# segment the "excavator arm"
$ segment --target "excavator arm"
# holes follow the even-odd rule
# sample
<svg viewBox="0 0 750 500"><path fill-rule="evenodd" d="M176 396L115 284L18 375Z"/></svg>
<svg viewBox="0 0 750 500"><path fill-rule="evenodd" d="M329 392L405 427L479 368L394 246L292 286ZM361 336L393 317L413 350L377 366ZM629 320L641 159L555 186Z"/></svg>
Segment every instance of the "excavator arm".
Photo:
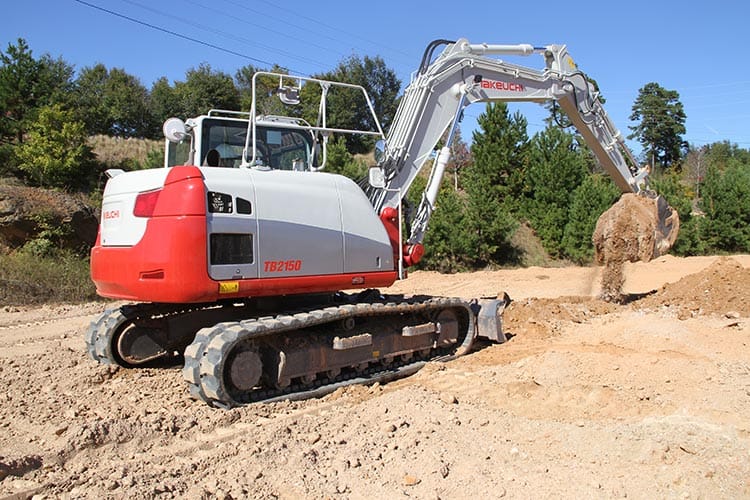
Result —
<svg viewBox="0 0 750 500"><path fill-rule="evenodd" d="M450 159L450 146L464 109L476 102L556 102L587 143L604 169L623 193L635 193L657 198L648 188L648 169L640 167L607 114L592 83L576 66L564 45L533 46L528 44L506 45L472 44L463 38L454 42L438 40L428 46L419 69L406 90L386 138L384 150L378 165L380 188L370 191L371 201L380 214L397 209L415 178L445 132L449 130L447 141L435 157L427 186L413 221L411 232L405 246L405 261L410 264L418 260L427 225L433 210L445 168ZM655 205L662 207L658 217L665 234L657 235L663 249L666 238L670 247L677 234L671 234L669 219L677 214L661 201ZM527 56L540 53L544 60L544 69L534 69L506 62L494 56ZM440 55L431 62L433 51L442 44L448 45Z"/></svg>

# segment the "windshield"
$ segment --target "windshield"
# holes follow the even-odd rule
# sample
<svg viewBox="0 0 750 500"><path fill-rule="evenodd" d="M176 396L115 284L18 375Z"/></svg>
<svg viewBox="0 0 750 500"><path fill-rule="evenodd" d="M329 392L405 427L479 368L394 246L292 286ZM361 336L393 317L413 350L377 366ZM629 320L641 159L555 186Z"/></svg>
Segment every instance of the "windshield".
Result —
<svg viewBox="0 0 750 500"><path fill-rule="evenodd" d="M256 164L282 170L307 169L312 149L312 140L310 134L303 130L260 126L256 127ZM248 123L243 121L239 122L209 118L203 120L202 129L201 150L198 157L202 166L239 167L242 162L242 153L244 148Z"/></svg>

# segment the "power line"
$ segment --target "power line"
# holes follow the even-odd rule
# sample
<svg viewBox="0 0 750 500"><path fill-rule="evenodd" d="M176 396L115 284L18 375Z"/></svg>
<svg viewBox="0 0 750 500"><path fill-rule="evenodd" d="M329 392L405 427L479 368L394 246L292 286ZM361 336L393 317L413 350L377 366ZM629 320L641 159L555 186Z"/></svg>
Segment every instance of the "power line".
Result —
<svg viewBox="0 0 750 500"><path fill-rule="evenodd" d="M266 0L259 0L262 2L276 9L282 10L321 26L342 34L348 37L355 38L368 43L377 47L384 48L404 56L410 57L410 54L398 49L385 45L380 41L376 42L363 37L355 33L349 32L330 25L322 21L299 13L299 12L291 10L282 6L276 5ZM230 0L225 0L231 3L235 3Z"/></svg>
<svg viewBox="0 0 750 500"><path fill-rule="evenodd" d="M260 59L223 47L201 40L137 19L90 3L83 0L72 0L78 3L86 6L109 14L152 29L189 41L236 56L269 66L273 66L273 63Z"/></svg>
<svg viewBox="0 0 750 500"><path fill-rule="evenodd" d="M280 49L276 47L265 45L249 39L245 38L210 27L205 26L187 19L178 17L153 8L132 0L122 0L122 1L153 13L179 22L229 39L233 39L242 43L256 46L271 52L275 52L283 56L303 62L314 63L323 69L326 65L324 63L308 58L304 58L292 53ZM236 21L241 19L234 18Z"/></svg>
<svg viewBox="0 0 750 500"><path fill-rule="evenodd" d="M244 25L250 25L260 29L289 39L298 41L306 46L315 47L326 52L338 52L342 57L346 54L342 54L337 50L311 41L311 37L304 38L296 37L288 31L283 32L258 23L251 22L230 13L225 10L213 8L193 0L183 0L186 2L214 13L242 23ZM302 26L289 22L288 20L277 17L246 6L240 3L227 1L232 5L257 15L261 16L262 19L270 19L284 22L286 26L299 29L303 33L310 34L309 26ZM341 42L341 40L325 35L319 35L323 37L336 42ZM316 38L320 38L316 34Z"/></svg>
<svg viewBox="0 0 750 500"><path fill-rule="evenodd" d="M351 43L351 39L358 39L374 46L381 50L385 49L396 56L389 58L392 64L394 58L402 63L393 67L398 67L407 75L404 80L408 83L408 75L413 72L413 62L412 56L402 50L387 46L381 42L376 42L358 35L330 25L318 19L302 14L298 11L287 8L281 5L264 2L276 11L287 13L304 21L305 25L296 24L286 17L281 17L258 9L256 5L252 8L234 0L224 0L224 2L265 19L271 19L282 23L286 26L298 29L311 36L303 40L295 37L286 32L281 34L288 38L299 40L307 46L317 47L322 50L339 54L342 58L348 56L339 50L342 45L356 49L362 54L366 54L370 51ZM318 40L322 38L330 40L338 44L333 48L325 47L310 41L310 39ZM328 29L346 38L335 37L323 32L320 28ZM274 33L278 32L261 24L260 28ZM222 15L235 19L236 17L222 12ZM198 5L194 0L189 2Z"/></svg>

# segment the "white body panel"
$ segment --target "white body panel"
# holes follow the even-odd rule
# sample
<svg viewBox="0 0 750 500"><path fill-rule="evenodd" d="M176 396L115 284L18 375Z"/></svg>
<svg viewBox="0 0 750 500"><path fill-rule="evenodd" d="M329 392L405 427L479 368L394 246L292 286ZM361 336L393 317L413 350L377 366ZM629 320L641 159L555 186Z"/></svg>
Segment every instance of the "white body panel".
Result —
<svg viewBox="0 0 750 500"><path fill-rule="evenodd" d="M209 241L211 233L248 233L252 235L253 257L252 264L234 265L211 265L209 274L215 279L264 278L319 275L393 270L393 251L384 227L365 195L354 182L343 176L325 173L246 169L202 168L208 190L224 193L250 201L252 205L252 215L228 214L208 214Z"/></svg>
<svg viewBox="0 0 750 500"><path fill-rule="evenodd" d="M158 189L162 187L169 172L167 169L154 169L120 174L108 181L103 194L100 234L102 246L131 246L137 244L145 233L148 219L133 216L133 210L136 197L139 193Z"/></svg>

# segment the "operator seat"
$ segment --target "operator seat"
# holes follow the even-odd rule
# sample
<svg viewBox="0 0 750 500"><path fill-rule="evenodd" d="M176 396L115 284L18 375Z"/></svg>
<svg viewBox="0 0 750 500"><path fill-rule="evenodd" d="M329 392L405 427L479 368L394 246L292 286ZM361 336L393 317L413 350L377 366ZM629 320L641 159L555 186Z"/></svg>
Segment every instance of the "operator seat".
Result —
<svg viewBox="0 0 750 500"><path fill-rule="evenodd" d="M208 151L204 160L204 166L218 167L220 163L221 157L217 149L212 149Z"/></svg>

